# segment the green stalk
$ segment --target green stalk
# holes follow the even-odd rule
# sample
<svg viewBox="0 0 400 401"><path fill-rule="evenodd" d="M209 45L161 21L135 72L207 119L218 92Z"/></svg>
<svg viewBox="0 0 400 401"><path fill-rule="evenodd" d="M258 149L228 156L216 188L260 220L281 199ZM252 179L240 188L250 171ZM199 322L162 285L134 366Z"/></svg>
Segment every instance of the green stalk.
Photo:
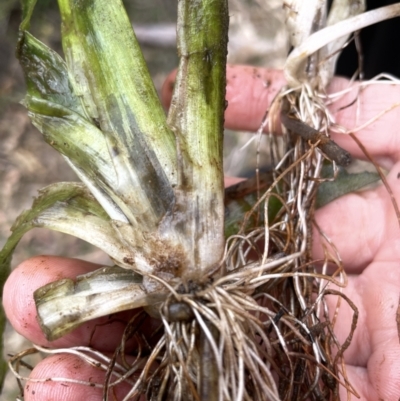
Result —
<svg viewBox="0 0 400 401"><path fill-rule="evenodd" d="M223 254L224 244L223 173L222 158L223 128L225 103L227 40L228 42L228 9L226 0L204 0L200 1L180 0L178 4L178 52L180 60L176 83L168 118L168 123L176 136L179 155L179 185L176 192L179 208L185 211L187 222L182 239L189 258L189 271L194 272L205 272L219 263Z"/></svg>

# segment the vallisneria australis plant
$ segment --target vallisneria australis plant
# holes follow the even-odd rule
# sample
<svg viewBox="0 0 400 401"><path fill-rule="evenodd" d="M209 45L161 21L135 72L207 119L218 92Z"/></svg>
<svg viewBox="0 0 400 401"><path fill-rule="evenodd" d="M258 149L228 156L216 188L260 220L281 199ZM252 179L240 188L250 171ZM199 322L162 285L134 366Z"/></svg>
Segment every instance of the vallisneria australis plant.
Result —
<svg viewBox="0 0 400 401"><path fill-rule="evenodd" d="M82 181L78 183L57 183L43 189L29 210L23 213L14 224L11 235L0 254L2 281L7 276L13 251L24 233L37 226L75 235L105 251L115 264L77 278L60 280L38 289L34 295L40 325L48 341L59 338L88 320L126 310L142 308L127 325L119 347L111 357L89 348L47 349L37 346L11 358L9 365L20 380L26 380L20 372L22 357L33 352L54 353L71 352L107 374L104 383L48 377L27 380L72 382L103 388L103 400L114 399L113 388L123 381L131 385L124 399L220 401L321 399L339 400L339 386L345 388L348 399L357 392L348 381L343 358L357 324L357 308L341 291L347 282L340 257L326 236L325 258L317 262L311 257L313 210L350 189L338 189L334 195L320 190L337 176L346 175L339 167L349 164L351 156L329 138L329 130L335 125L326 105L334 100L324 92L333 74L336 56L353 30L400 13L398 5L363 14L363 1L335 1L327 18L325 1L285 1L293 49L285 68L287 83L273 103L260 132L268 125L271 133L278 129L277 118L282 122L284 149L269 135L274 168L269 181L257 176L256 192L238 200L239 186L228 190L224 199L222 156L223 118L225 106L225 78L228 32L228 10L226 0L179 0L177 34L180 62L171 106L167 118L162 109L128 18L119 0L59 0L65 60L29 33L29 23L36 0L25 0L17 53L25 74L28 92L24 102L32 120L49 144L59 151ZM341 303L348 303L355 314L347 338L342 344L335 335L336 315ZM140 341L145 314L159 320L161 326L149 341ZM125 343L135 337L140 345L133 358L126 358ZM325 297L337 297L337 311L330 317ZM357 175L358 187L377 179L375 175ZM327 162L329 173L323 171Z"/></svg>

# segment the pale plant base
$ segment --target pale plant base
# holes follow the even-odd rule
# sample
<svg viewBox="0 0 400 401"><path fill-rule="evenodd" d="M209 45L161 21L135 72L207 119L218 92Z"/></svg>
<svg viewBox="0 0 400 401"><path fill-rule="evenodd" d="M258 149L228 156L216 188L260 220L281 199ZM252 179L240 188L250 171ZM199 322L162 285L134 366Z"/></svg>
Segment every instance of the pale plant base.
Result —
<svg viewBox="0 0 400 401"><path fill-rule="evenodd" d="M112 359L92 349L80 347L66 349L46 350L39 347L25 351L11 359L10 365L19 380L71 382L104 388L104 401L109 398L109 390L124 380L133 387L123 400L138 399L145 393L150 399L223 401L244 400L290 400L299 398L314 400L326 399L339 400L339 385L346 388L348 396L357 395L347 378L343 355L350 342L356 326L358 314L356 306L341 292L347 281L340 258L329 238L323 232L325 258L316 262L311 255L312 232L316 192L321 179L321 170L325 156L319 148L325 139L321 137L316 141L307 141L292 134L285 136L286 150L282 156L274 139L270 134L271 158L275 161L274 184L259 199L247 216L239 233L228 239L224 259L219 269L198 282L185 282L174 288L164 283L171 291L160 310L163 331L148 357L141 354L140 347L133 362L128 363L124 350L126 341L141 334L136 315L127 327L121 343ZM300 83L296 76L303 60L331 41L334 30L339 38L345 25L352 32L355 20L360 28L370 23L366 19L376 14L370 13L365 17L356 17L317 35L296 48L289 58L286 68L290 84L296 88L282 92L271 107L269 116L270 132L274 131L274 123L284 100L289 102L292 116L313 129L328 134L335 123L326 106L327 97L315 89L315 84ZM91 365L106 372L106 384L56 378L30 379L19 374L23 356L38 351L49 353L73 353ZM345 301L353 311L353 319L347 339L341 345L334 332L339 308ZM254 216L260 220L259 227L247 232L247 221ZM337 296L336 307L332 314L328 309L326 296ZM270 216L272 200L280 207ZM380 10L379 19L387 18L387 13ZM398 13L400 5L395 5L390 9Z"/></svg>
<svg viewBox="0 0 400 401"><path fill-rule="evenodd" d="M92 349L80 347L51 350L36 347L11 359L10 365L19 380L71 382L103 388L104 400L112 399L111 390L123 380L133 387L123 400L138 399L144 394L150 399L185 400L293 400L300 394L308 399L339 399L339 385L344 386L349 393L356 394L347 378L343 355L351 340L357 322L358 310L341 291L347 281L340 258L331 242L325 236L325 260L314 261L311 256L311 238L315 197L325 156L318 148L318 143L308 144L300 137L285 135L286 149L282 156L273 135L269 135L271 155L276 164L273 184L259 199L247 216L239 233L228 239L223 264L200 282L185 282L174 288L165 283L170 293L160 310L162 328L149 357L145 355L147 345L143 342L132 362L125 353L125 342L134 337L140 340L140 316L135 316L127 326L120 345L112 359ZM68 352L78 356L91 365L106 372L106 384L56 378L30 379L20 375L21 360L26 354L38 350L51 354ZM310 88L305 86L300 92L282 92L271 108L271 114L279 110L284 97L296 102L300 119L311 126L328 128L334 122L320 99L310 95ZM341 345L334 332L338 309L344 301L355 311L347 340ZM337 297L337 307L332 319L329 314L326 299L328 295ZM246 220L258 216L260 223L257 228L246 232ZM272 199L281 203L277 210L271 217ZM328 273L328 265L337 267L332 275ZM274 118L270 113L269 121L273 124Z"/></svg>

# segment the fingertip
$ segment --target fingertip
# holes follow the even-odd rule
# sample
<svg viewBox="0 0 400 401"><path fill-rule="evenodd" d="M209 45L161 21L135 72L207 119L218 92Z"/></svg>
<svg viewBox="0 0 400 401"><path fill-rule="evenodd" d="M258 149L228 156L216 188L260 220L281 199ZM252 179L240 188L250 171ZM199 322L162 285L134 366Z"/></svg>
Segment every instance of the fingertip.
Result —
<svg viewBox="0 0 400 401"><path fill-rule="evenodd" d="M82 345L95 347L106 352L112 352L120 342L127 323L137 311L133 310L116 313L88 321L61 338L51 342L47 340L39 325L36 307L33 296L34 291L46 284L65 278L74 279L78 276L97 269L99 265L75 259L70 259L52 256L37 256L22 263L12 272L5 286L3 296L3 304L8 319L16 331L32 342L39 345L53 348L68 347ZM158 323L150 320L145 323L143 330L150 330ZM135 341L128 341L127 348L135 346Z"/></svg>
<svg viewBox="0 0 400 401"><path fill-rule="evenodd" d="M245 178L235 177L225 176L224 179L224 184L225 188L227 188L245 180Z"/></svg>
<svg viewBox="0 0 400 401"><path fill-rule="evenodd" d="M99 368L90 365L79 357L74 355L61 353L49 357L38 363L29 376L31 380L26 383L24 390L24 401L52 401L56 400L71 401L80 400L101 401L103 390L100 386L104 385L105 377L105 372ZM127 383L123 383L115 388L115 394L118 399L122 399L129 390ZM71 382L71 380L84 381L88 384L80 384ZM59 380L64 378L68 380Z"/></svg>
<svg viewBox="0 0 400 401"><path fill-rule="evenodd" d="M286 83L282 70L269 69L240 65L227 65L227 86L226 97L228 104L225 114L225 126L230 129L237 130L256 131L260 126L265 114L273 100Z"/></svg>
<svg viewBox="0 0 400 401"><path fill-rule="evenodd" d="M33 257L25 261L13 270L5 284L3 295L3 305L8 319L16 331L36 344L47 345L49 344L45 338L39 326L37 319L37 313L33 295L34 291L44 285L57 280L65 278L74 278L78 275L86 273L97 268L97 265L83 261L58 257L41 255Z"/></svg>
<svg viewBox="0 0 400 401"><path fill-rule="evenodd" d="M164 108L167 109L170 107L171 102L175 83L177 73L177 69L175 69L168 75L161 89L161 101Z"/></svg>

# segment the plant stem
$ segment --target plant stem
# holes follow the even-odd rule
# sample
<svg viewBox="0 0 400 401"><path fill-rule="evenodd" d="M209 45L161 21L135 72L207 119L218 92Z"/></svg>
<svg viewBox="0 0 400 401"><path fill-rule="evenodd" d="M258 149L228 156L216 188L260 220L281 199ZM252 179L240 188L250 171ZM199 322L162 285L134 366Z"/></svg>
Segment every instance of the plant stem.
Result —
<svg viewBox="0 0 400 401"><path fill-rule="evenodd" d="M226 0L203 0L199 1L181 0L178 3L178 50L180 61L174 93L168 118L168 123L177 137L179 182L176 192L178 208L184 212L188 223L184 230L185 234L182 239L189 258L189 270L203 272L209 270L221 260L224 248L223 168L222 163L223 129L225 102L226 68L228 21L228 9Z"/></svg>

